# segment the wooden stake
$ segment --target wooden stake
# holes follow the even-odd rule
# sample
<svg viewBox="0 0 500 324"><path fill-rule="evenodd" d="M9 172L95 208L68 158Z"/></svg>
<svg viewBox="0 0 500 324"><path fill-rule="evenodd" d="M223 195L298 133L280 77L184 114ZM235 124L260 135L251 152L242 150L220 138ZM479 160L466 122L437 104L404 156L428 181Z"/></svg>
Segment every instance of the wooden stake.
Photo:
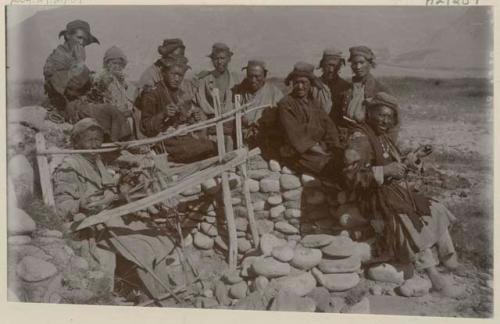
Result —
<svg viewBox="0 0 500 324"><path fill-rule="evenodd" d="M230 188L227 171L223 171L221 176L222 180L223 198L225 214L227 224L229 240L229 254L228 261L230 270L236 270L237 262L237 235L233 208ZM216 132L219 158L221 162L225 153L225 143L223 129L223 120L216 123ZM215 114L216 119L222 114L222 109L218 90L216 87L213 91Z"/></svg>
<svg viewBox="0 0 500 324"><path fill-rule="evenodd" d="M53 207L55 204L53 189L50 171L48 160L47 156L38 154L40 152L46 150L46 145L44 135L41 133L37 133L35 136L36 143L37 159L38 166L40 175L40 181L44 203L49 206Z"/></svg>
<svg viewBox="0 0 500 324"><path fill-rule="evenodd" d="M247 171L247 166L246 161L239 166L243 179L242 183L245 200L245 202L247 209L247 215L249 223L250 230L252 235L254 246L256 249L259 245L259 237L257 225L255 219L254 211L249 187ZM243 141L242 118L242 114L240 109L240 102L241 98L239 94L235 96L236 112L236 127L237 149L241 149L244 145Z"/></svg>

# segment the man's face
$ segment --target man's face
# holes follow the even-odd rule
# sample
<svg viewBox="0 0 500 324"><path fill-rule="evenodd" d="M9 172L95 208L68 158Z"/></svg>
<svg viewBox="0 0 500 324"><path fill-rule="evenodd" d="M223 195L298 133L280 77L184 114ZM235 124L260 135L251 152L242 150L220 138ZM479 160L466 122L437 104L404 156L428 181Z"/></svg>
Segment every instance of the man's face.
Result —
<svg viewBox="0 0 500 324"><path fill-rule="evenodd" d="M86 32L84 30L80 29L76 29L73 33L69 34L68 34L67 38L69 43L74 44L78 44L82 46L86 46L87 44L88 36Z"/></svg>
<svg viewBox="0 0 500 324"><path fill-rule="evenodd" d="M225 52L226 51L222 51L215 54L212 58L212 62L214 67L216 71L220 73L224 73L226 71L229 61L230 63L230 58L229 53Z"/></svg>
<svg viewBox="0 0 500 324"><path fill-rule="evenodd" d="M163 72L164 78L166 84L169 89L176 90L180 87L183 80L185 74L185 70L182 67L174 65L168 69L167 68L165 72Z"/></svg>
<svg viewBox="0 0 500 324"><path fill-rule="evenodd" d="M351 67L353 72L355 76L359 78L363 78L367 76L370 72L371 66L370 62L364 57L360 55L355 55L351 61Z"/></svg>
<svg viewBox="0 0 500 324"><path fill-rule="evenodd" d="M390 107L382 106L373 107L371 112L369 114L369 123L376 133L380 135L388 132L390 128L394 126L395 113Z"/></svg>
<svg viewBox="0 0 500 324"><path fill-rule="evenodd" d="M341 66L341 60L340 58L330 57L332 58L327 58L323 60L321 67L323 72L324 77L328 80L332 80L337 76Z"/></svg>
<svg viewBox="0 0 500 324"><path fill-rule="evenodd" d="M106 69L110 72L114 74L118 74L122 73L125 67L125 65L122 59L121 59L115 58L117 59L111 59L106 62Z"/></svg>
<svg viewBox="0 0 500 324"><path fill-rule="evenodd" d="M249 82L250 87L253 92L255 92L261 88L265 83L266 75L265 70L260 66L252 66L247 69L247 79Z"/></svg>
<svg viewBox="0 0 500 324"><path fill-rule="evenodd" d="M311 81L306 77L296 77L293 81L293 90L294 95L300 98L307 96L311 88Z"/></svg>
<svg viewBox="0 0 500 324"><path fill-rule="evenodd" d="M82 133L77 141L76 145L75 145L77 149L95 149L100 148L103 142L103 132L99 129L95 128L91 128Z"/></svg>

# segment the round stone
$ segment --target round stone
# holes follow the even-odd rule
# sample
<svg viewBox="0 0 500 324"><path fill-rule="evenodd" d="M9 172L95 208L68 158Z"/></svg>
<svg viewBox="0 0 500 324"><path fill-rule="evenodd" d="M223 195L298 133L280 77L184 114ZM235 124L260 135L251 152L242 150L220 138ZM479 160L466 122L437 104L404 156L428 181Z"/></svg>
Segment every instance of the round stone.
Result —
<svg viewBox="0 0 500 324"><path fill-rule="evenodd" d="M240 205L242 201L241 198L237 197L233 197L231 200L232 205Z"/></svg>
<svg viewBox="0 0 500 324"><path fill-rule="evenodd" d="M266 219L262 219L257 221L257 227L259 235L262 235L267 234L272 232L274 228L274 223L271 221Z"/></svg>
<svg viewBox="0 0 500 324"><path fill-rule="evenodd" d="M294 172L292 170L285 166L284 165L281 171L284 174L294 174Z"/></svg>
<svg viewBox="0 0 500 324"><path fill-rule="evenodd" d="M271 234L264 234L260 239L260 249L263 255L267 256L271 255L272 251L275 247L284 246L287 244L286 240L277 238L277 237Z"/></svg>
<svg viewBox="0 0 500 324"><path fill-rule="evenodd" d="M258 169L260 170L249 170L248 173L249 178L256 180L261 180L269 176L271 172L267 169ZM267 168L267 166L265 167Z"/></svg>
<svg viewBox="0 0 500 324"><path fill-rule="evenodd" d="M245 238L238 238L237 242L238 246L238 251L241 253L245 253L251 249L252 247L251 243Z"/></svg>
<svg viewBox="0 0 500 324"><path fill-rule="evenodd" d="M290 200L285 202L284 205L287 209L296 209L301 210L301 202L299 201L294 201Z"/></svg>
<svg viewBox="0 0 500 324"><path fill-rule="evenodd" d="M236 228L237 230L242 232L246 232L248 227L248 221L246 218L238 217L240 218L236 218L235 221Z"/></svg>
<svg viewBox="0 0 500 324"><path fill-rule="evenodd" d="M36 282L44 280L54 276L57 272L56 266L49 262L30 256L26 256L16 265L16 273L19 277L25 281L30 282Z"/></svg>
<svg viewBox="0 0 500 324"><path fill-rule="evenodd" d="M349 237L341 236L334 236L331 243L321 249L324 255L334 258L344 258L352 256L355 252L355 244Z"/></svg>
<svg viewBox="0 0 500 324"><path fill-rule="evenodd" d="M279 205L270 209L270 217L274 219L280 217L285 211L286 210L284 206L283 205Z"/></svg>
<svg viewBox="0 0 500 324"><path fill-rule="evenodd" d="M274 160L270 160L269 163L269 169L274 172L279 172L281 171L281 167L279 163L280 162L278 162Z"/></svg>
<svg viewBox="0 0 500 324"><path fill-rule="evenodd" d="M312 272L319 284L324 287L333 292L339 292L348 290L354 288L359 283L360 279L358 274L354 273L350 273L324 274L320 271L314 268Z"/></svg>
<svg viewBox="0 0 500 324"><path fill-rule="evenodd" d="M295 190L291 190L283 192L283 198L288 201L297 201L301 199L302 195L302 189L293 189Z"/></svg>
<svg viewBox="0 0 500 324"><path fill-rule="evenodd" d="M301 246L297 246L294 252L294 256L290 263L296 268L303 270L308 270L314 267L320 263L322 256L321 250L315 249L305 248Z"/></svg>
<svg viewBox="0 0 500 324"><path fill-rule="evenodd" d="M230 271L226 273L225 273L223 277L224 281L227 283L232 285L240 282L244 280L243 279L239 274L237 271Z"/></svg>
<svg viewBox="0 0 500 324"><path fill-rule="evenodd" d="M285 217L288 219L296 219L301 217L301 213L302 214L300 209L287 209L285 212Z"/></svg>
<svg viewBox="0 0 500 324"><path fill-rule="evenodd" d="M308 294L313 291L316 286L317 282L313 275L309 272L304 272L297 275L291 275L284 277L279 278L275 280L277 284L280 289L285 289L294 293L299 296L304 296Z"/></svg>
<svg viewBox="0 0 500 324"><path fill-rule="evenodd" d="M193 242L196 247L201 249L206 250L212 249L214 244L214 240L208 236L200 232L197 232L194 236L194 242Z"/></svg>
<svg viewBox="0 0 500 324"><path fill-rule="evenodd" d="M263 276L258 276L253 283L253 290L256 291L264 291L268 285L270 280Z"/></svg>
<svg viewBox="0 0 500 324"><path fill-rule="evenodd" d="M393 283L398 284L402 284L404 281L404 271L398 271L395 267L387 263L383 263L376 266L372 267L368 269L367 274L368 278L376 281Z"/></svg>
<svg viewBox="0 0 500 324"><path fill-rule="evenodd" d="M260 191L265 193L278 192L280 191L280 185L279 180L277 180L270 178L265 178L260 180Z"/></svg>
<svg viewBox="0 0 500 324"><path fill-rule="evenodd" d="M280 184L282 189L286 191L287 190L291 190L299 188L302 186L300 179L296 176L294 175L282 174L280 178Z"/></svg>
<svg viewBox="0 0 500 324"><path fill-rule="evenodd" d="M237 299L241 299L245 297L246 297L248 291L248 287L246 283L247 282L242 281L238 283L231 286L229 290L229 296L232 298Z"/></svg>
<svg viewBox="0 0 500 324"><path fill-rule="evenodd" d="M187 197L200 194L202 190L202 186L200 185L196 185L182 192L181 195Z"/></svg>
<svg viewBox="0 0 500 324"><path fill-rule="evenodd" d="M260 191L260 185L259 181L252 179L248 178L247 181L248 187L251 193L258 192Z"/></svg>
<svg viewBox="0 0 500 324"><path fill-rule="evenodd" d="M280 221L275 224L275 230L276 230L284 234L290 235L299 233L299 230L295 227L284 221Z"/></svg>
<svg viewBox="0 0 500 324"><path fill-rule="evenodd" d="M22 245L29 244L31 241L32 240L30 236L22 235L16 235L14 236L10 236L8 239L8 244L11 245Z"/></svg>
<svg viewBox="0 0 500 324"><path fill-rule="evenodd" d="M332 243L334 239L334 236L325 234L312 234L304 237L300 242L301 245L308 248L320 248L328 245Z"/></svg>
<svg viewBox="0 0 500 324"><path fill-rule="evenodd" d="M294 256L294 252L293 248L288 245L284 245L286 246L275 247L272 251L272 256L277 260L283 262L288 262L292 260Z"/></svg>
<svg viewBox="0 0 500 324"><path fill-rule="evenodd" d="M259 211L263 211L265 208L265 201L263 200L259 200L251 203L255 212Z"/></svg>
<svg viewBox="0 0 500 324"><path fill-rule="evenodd" d="M283 200L282 199L281 195L271 195L267 200L268 204L272 206L273 206L281 204Z"/></svg>
<svg viewBox="0 0 500 324"><path fill-rule="evenodd" d="M251 266L253 271L258 275L263 276L267 278L274 278L288 275L292 269L288 263L284 263L276 260L270 257L265 258L260 258L254 261Z"/></svg>
<svg viewBox="0 0 500 324"><path fill-rule="evenodd" d="M215 224L211 224L206 222L202 222L200 225L200 228L203 233L211 237L214 237L218 235L218 232L216 227Z"/></svg>
<svg viewBox="0 0 500 324"><path fill-rule="evenodd" d="M315 301L317 307L317 311L322 312L332 312L333 310L331 298L329 291L324 287L315 287L307 296Z"/></svg>
<svg viewBox="0 0 500 324"><path fill-rule="evenodd" d="M361 262L358 256L351 256L351 257L340 259L322 259L317 268L322 272L327 274L334 273L348 273L360 271L359 270L361 266Z"/></svg>

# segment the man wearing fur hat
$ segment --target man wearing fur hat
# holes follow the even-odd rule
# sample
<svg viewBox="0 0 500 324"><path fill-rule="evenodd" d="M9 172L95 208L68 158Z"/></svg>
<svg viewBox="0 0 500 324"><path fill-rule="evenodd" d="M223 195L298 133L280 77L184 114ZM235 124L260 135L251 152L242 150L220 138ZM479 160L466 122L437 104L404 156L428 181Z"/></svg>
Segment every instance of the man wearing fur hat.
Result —
<svg viewBox="0 0 500 324"><path fill-rule="evenodd" d="M298 61L291 72L287 77L284 83L292 85L292 91L278 103L279 118L285 134L285 144L281 150L281 154L286 163L302 172L306 172L325 177L334 182L340 179L342 156L342 149L337 128L326 112L320 107L317 101L311 94L311 87L321 87L320 81L314 74L314 65Z"/></svg>

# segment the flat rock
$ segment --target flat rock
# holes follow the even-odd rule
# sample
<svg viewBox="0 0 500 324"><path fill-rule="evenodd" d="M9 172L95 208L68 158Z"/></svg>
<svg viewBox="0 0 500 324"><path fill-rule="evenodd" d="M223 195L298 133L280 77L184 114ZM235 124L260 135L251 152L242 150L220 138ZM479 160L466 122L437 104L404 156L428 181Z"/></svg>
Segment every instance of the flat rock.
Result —
<svg viewBox="0 0 500 324"><path fill-rule="evenodd" d="M248 160L248 166L249 170L259 170L261 169L268 170L268 162L263 159L262 156L258 155L260 156L256 156Z"/></svg>
<svg viewBox="0 0 500 324"><path fill-rule="evenodd" d="M279 180L277 180L270 178L265 178L260 180L260 191L265 193L278 192L280 191L280 184Z"/></svg>
<svg viewBox="0 0 500 324"><path fill-rule="evenodd" d="M262 235L267 234L272 232L274 228L274 223L271 221L266 219L262 219L257 221L257 227L259 235Z"/></svg>
<svg viewBox="0 0 500 324"><path fill-rule="evenodd" d="M277 260L283 262L288 262L292 260L294 256L294 249L288 245L284 245L284 246L275 247L272 251L272 256Z"/></svg>
<svg viewBox="0 0 500 324"><path fill-rule="evenodd" d="M235 225L237 230L239 231L246 232L248 227L248 220L245 218L240 217L235 219Z"/></svg>
<svg viewBox="0 0 500 324"><path fill-rule="evenodd" d="M290 235L299 233L299 230L295 227L284 221L280 221L275 224L275 230L276 230L284 234Z"/></svg>
<svg viewBox="0 0 500 324"><path fill-rule="evenodd" d="M268 204L272 206L275 206L281 204L283 200L281 196L282 195L277 194L275 195L271 195L267 200Z"/></svg>
<svg viewBox="0 0 500 324"><path fill-rule="evenodd" d="M318 269L322 272L326 274L335 273L348 273L355 272L359 271L361 266L361 262L358 256L355 255L350 257L341 259L322 259L318 265Z"/></svg>
<svg viewBox="0 0 500 324"><path fill-rule="evenodd" d="M294 252L294 256L290 263L296 268L303 270L308 270L314 267L320 263L322 256L321 250L317 249L305 248L301 246L297 246Z"/></svg>
<svg viewBox="0 0 500 324"><path fill-rule="evenodd" d="M352 256L355 252L355 245L353 241L348 237L342 236L334 236L331 243L321 249L324 255L335 258L339 258L348 257Z"/></svg>
<svg viewBox="0 0 500 324"><path fill-rule="evenodd" d="M301 297L288 290L280 290L274 298L270 308L271 311L281 311L310 312L314 312L316 306L314 302L311 298L305 297Z"/></svg>
<svg viewBox="0 0 500 324"><path fill-rule="evenodd" d="M399 287L400 294L406 297L420 297L428 294L430 289L432 288L432 284L429 280L416 276L405 281L404 284Z"/></svg>
<svg viewBox="0 0 500 324"><path fill-rule="evenodd" d="M253 290L256 291L264 291L267 287L269 283L269 279L263 276L256 277L253 283Z"/></svg>
<svg viewBox="0 0 500 324"><path fill-rule="evenodd" d="M293 189L295 190L291 190L283 192L283 196L284 200L289 201L298 201L301 199L303 190L301 189Z"/></svg>
<svg viewBox="0 0 500 324"><path fill-rule="evenodd" d="M251 193L258 192L260 191L260 185L259 181L258 181L254 179L248 178L247 181L248 187Z"/></svg>
<svg viewBox="0 0 500 324"><path fill-rule="evenodd" d="M32 218L23 210L15 207L11 207L13 208L9 208L8 217L8 225L7 229L9 234L14 235L18 235L29 234L35 231L36 225Z"/></svg>
<svg viewBox="0 0 500 324"><path fill-rule="evenodd" d="M283 166L281 172L284 174L295 174L295 172L288 168L289 167Z"/></svg>
<svg viewBox="0 0 500 324"><path fill-rule="evenodd" d="M245 238L238 238L237 242L238 246L238 251L241 253L245 253L251 249L252 247L250 241Z"/></svg>
<svg viewBox="0 0 500 324"><path fill-rule="evenodd" d="M386 282L390 283L401 284L404 282L404 271L399 271L392 265L387 263L383 263L376 266L369 268L367 272L367 275L369 279L382 282Z"/></svg>
<svg viewBox="0 0 500 324"><path fill-rule="evenodd" d="M181 193L182 196L191 196L200 194L202 190L202 188L201 183L200 185L196 185L182 192Z"/></svg>
<svg viewBox="0 0 500 324"><path fill-rule="evenodd" d="M274 219L280 217L285 211L286 210L284 206L283 205L279 205L270 209L270 217Z"/></svg>
<svg viewBox="0 0 500 324"><path fill-rule="evenodd" d="M198 232L194 235L193 242L196 247L204 250L208 250L213 248L214 244L214 240L208 236L200 232Z"/></svg>
<svg viewBox="0 0 500 324"><path fill-rule="evenodd" d="M302 202L298 201L289 200L284 203L284 206L288 209L296 209L301 210L301 203Z"/></svg>
<svg viewBox="0 0 500 324"><path fill-rule="evenodd" d="M297 219L301 217L302 213L300 209L294 209L288 208L290 209L286 209L285 213L285 217L288 219Z"/></svg>
<svg viewBox="0 0 500 324"><path fill-rule="evenodd" d="M306 196L306 202L311 205L318 205L324 203L326 198L324 193L322 191L316 190L311 190L313 191L309 191Z"/></svg>
<svg viewBox="0 0 500 324"><path fill-rule="evenodd" d="M265 178L269 176L271 172L267 169L258 169L260 170L248 170L248 177L255 180L260 180ZM267 168L267 166L265 167Z"/></svg>
<svg viewBox="0 0 500 324"><path fill-rule="evenodd" d="M232 285L229 290L229 296L232 298L237 299L241 299L245 297L246 297L248 290L248 285L243 281L240 282Z"/></svg>
<svg viewBox="0 0 500 324"><path fill-rule="evenodd" d="M315 267L312 272L319 284L327 289L332 292L339 292L348 290L354 288L360 281L359 275L355 273L324 274Z"/></svg>
<svg viewBox="0 0 500 324"><path fill-rule="evenodd" d="M332 312L333 308L333 306L331 300L331 296L328 290L324 287L315 287L311 292L307 294L307 298L308 297L314 300L316 305L316 311L321 312Z"/></svg>
<svg viewBox="0 0 500 324"><path fill-rule="evenodd" d="M288 263L284 263L276 260L270 257L265 258L260 258L254 261L251 267L255 274L269 278L274 278L288 275L292 269Z"/></svg>
<svg viewBox="0 0 500 324"><path fill-rule="evenodd" d="M287 244L286 240L277 238L277 237L271 234L264 234L260 239L260 249L263 255L267 256L271 255L272 251L275 247L285 246Z"/></svg>
<svg viewBox="0 0 500 324"><path fill-rule="evenodd" d="M30 282L36 282L44 280L49 278L53 276L57 273L57 268L52 263L30 256L26 256L17 264L16 269L16 273L19 277L25 281Z"/></svg>
<svg viewBox="0 0 500 324"><path fill-rule="evenodd" d="M200 225L200 229L203 233L207 235L207 236L214 237L218 235L218 233L216 225L212 223L202 222Z"/></svg>
<svg viewBox="0 0 500 324"><path fill-rule="evenodd" d="M289 276L279 278L275 280L278 285L281 289L288 290L299 296L304 296L310 293L316 286L316 280L313 275L309 272L304 272L297 275L287 275Z"/></svg>
<svg viewBox="0 0 500 324"><path fill-rule="evenodd" d="M7 242L10 245L22 245L29 244L31 241L32 240L30 236L24 235L16 235L12 236L9 236Z"/></svg>
<svg viewBox="0 0 500 324"><path fill-rule="evenodd" d="M280 162L278 162L274 160L270 160L269 163L269 169L274 172L279 172L281 171L281 167L279 163Z"/></svg>
<svg viewBox="0 0 500 324"><path fill-rule="evenodd" d="M308 248L321 248L326 246L332 243L334 239L334 236L325 234L312 234L304 237L300 242L301 245Z"/></svg>
<svg viewBox="0 0 500 324"><path fill-rule="evenodd" d="M255 213L255 217L258 219L265 219L270 218L270 214L271 215L269 210L265 210L261 211L256 211Z"/></svg>
<svg viewBox="0 0 500 324"><path fill-rule="evenodd" d="M282 174L280 178L280 183L282 190L286 191L287 190L291 190L299 188L302 186L300 179L297 176L293 175L286 174Z"/></svg>
<svg viewBox="0 0 500 324"><path fill-rule="evenodd" d="M259 211L263 211L265 208L265 203L267 203L263 200L259 200L251 203L255 212Z"/></svg>

